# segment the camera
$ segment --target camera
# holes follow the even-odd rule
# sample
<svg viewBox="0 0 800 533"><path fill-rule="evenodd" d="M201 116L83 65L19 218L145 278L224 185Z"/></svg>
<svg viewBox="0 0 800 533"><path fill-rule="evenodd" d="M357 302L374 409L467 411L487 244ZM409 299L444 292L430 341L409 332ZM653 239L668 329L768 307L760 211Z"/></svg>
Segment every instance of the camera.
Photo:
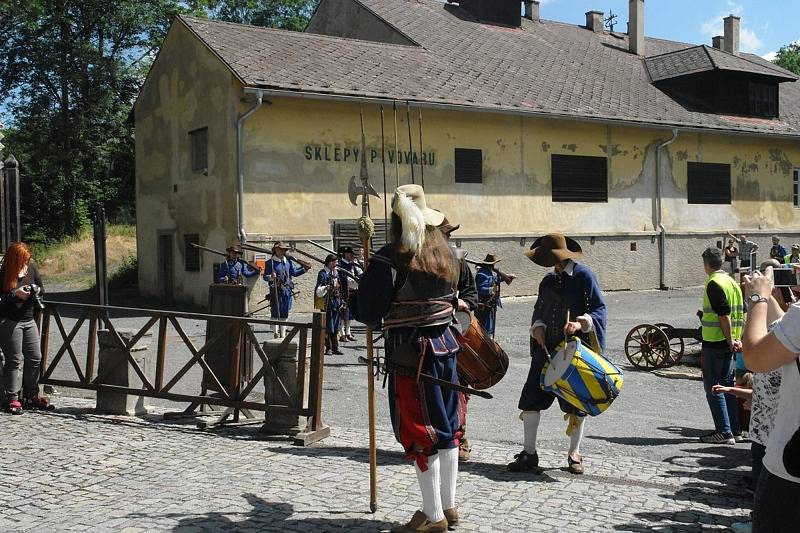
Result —
<svg viewBox="0 0 800 533"><path fill-rule="evenodd" d="M798 278L798 274L795 273L792 267L784 268L777 268L773 269L774 287L790 287L800 285Z"/></svg>
<svg viewBox="0 0 800 533"><path fill-rule="evenodd" d="M31 294L31 299L33 300L33 304L36 311L43 311L45 307L41 294L41 287L34 284L26 286L25 290Z"/></svg>

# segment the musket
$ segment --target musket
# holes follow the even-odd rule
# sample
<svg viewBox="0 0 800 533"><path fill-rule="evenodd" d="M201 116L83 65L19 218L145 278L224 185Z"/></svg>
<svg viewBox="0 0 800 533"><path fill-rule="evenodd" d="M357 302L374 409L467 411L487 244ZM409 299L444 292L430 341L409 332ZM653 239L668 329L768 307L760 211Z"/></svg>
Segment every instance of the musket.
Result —
<svg viewBox="0 0 800 533"><path fill-rule="evenodd" d="M188 243L192 246L201 250L203 250L216 255L227 257L229 253L210 248L194 243ZM242 254L242 250L236 250L236 254Z"/></svg>
<svg viewBox="0 0 800 533"><path fill-rule="evenodd" d="M240 244L241 247L248 250L262 253L273 254L272 250L271 250L246 243L242 243L244 244ZM311 264L303 260L298 259L292 255L287 253L286 256L289 259L296 262L300 265L307 270L311 268ZM293 250L304 255L308 256L309 255L297 250ZM320 260L312 256L312 259L319 261Z"/></svg>
<svg viewBox="0 0 800 533"><path fill-rule="evenodd" d="M418 376L423 380L442 387L452 389L467 394L476 396L487 399L493 399L493 396L489 393L485 391L479 390L466 386L440 379L425 373L419 373ZM369 361L365 358L359 355L359 362L365 364ZM384 372L392 372L385 367L385 365L381 365L381 370Z"/></svg>
<svg viewBox="0 0 800 533"><path fill-rule="evenodd" d="M508 285L512 282L514 278L510 275L506 274L493 265L491 269L499 275L500 279ZM481 266L485 264L478 261L473 260L464 258L466 259L463 260L472 265Z"/></svg>
<svg viewBox="0 0 800 533"><path fill-rule="evenodd" d="M341 257L341 255L333 250L321 244L306 238L305 242L313 245L329 253L338 256L336 257ZM363 268L364 266L364 262L360 260L356 259L356 263Z"/></svg>

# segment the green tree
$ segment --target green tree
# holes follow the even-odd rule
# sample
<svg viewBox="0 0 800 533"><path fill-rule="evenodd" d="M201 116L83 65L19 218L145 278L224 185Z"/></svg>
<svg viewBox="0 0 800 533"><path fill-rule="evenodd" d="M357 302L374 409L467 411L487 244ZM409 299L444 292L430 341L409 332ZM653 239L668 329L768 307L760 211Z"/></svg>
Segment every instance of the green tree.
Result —
<svg viewBox="0 0 800 533"><path fill-rule="evenodd" d="M316 2L292 0L0 0L0 98L0 120L10 126L5 153L13 153L20 162L23 191L22 206L25 235L28 240L46 241L73 234L88 222L94 204L103 204L110 216L134 210L134 158L133 125L130 116L132 106L173 16L179 13L294 29L304 28Z"/></svg>
<svg viewBox="0 0 800 533"><path fill-rule="evenodd" d="M796 42L791 44L781 47L777 53L774 63L783 68L800 75L800 42Z"/></svg>
<svg viewBox="0 0 800 533"><path fill-rule="evenodd" d="M280 28L298 31L304 30L319 0L209 0L209 17L215 19L238 23Z"/></svg>

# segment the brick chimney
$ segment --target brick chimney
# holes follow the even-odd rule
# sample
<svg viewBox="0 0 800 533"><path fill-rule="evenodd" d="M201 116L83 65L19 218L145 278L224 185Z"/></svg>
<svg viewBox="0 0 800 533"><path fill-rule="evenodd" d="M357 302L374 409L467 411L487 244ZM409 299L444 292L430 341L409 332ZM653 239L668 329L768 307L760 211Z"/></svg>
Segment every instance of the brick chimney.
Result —
<svg viewBox="0 0 800 533"><path fill-rule="evenodd" d="M740 17L730 15L724 19L723 50L737 56L740 54Z"/></svg>
<svg viewBox="0 0 800 533"><path fill-rule="evenodd" d="M714 36L712 39L712 47L716 49L722 49L723 36Z"/></svg>
<svg viewBox="0 0 800 533"><path fill-rule="evenodd" d="M596 33L601 33L604 31L603 22L604 12L594 10L586 12L586 27Z"/></svg>
<svg viewBox="0 0 800 533"><path fill-rule="evenodd" d="M628 25L629 51L640 56L646 56L645 43L644 16L645 5L644 7L644 0L629 0L629 20Z"/></svg>
<svg viewBox="0 0 800 533"><path fill-rule="evenodd" d="M524 4L525 12L524 16L528 19L534 21L540 21L540 1L536 0L524 0Z"/></svg>

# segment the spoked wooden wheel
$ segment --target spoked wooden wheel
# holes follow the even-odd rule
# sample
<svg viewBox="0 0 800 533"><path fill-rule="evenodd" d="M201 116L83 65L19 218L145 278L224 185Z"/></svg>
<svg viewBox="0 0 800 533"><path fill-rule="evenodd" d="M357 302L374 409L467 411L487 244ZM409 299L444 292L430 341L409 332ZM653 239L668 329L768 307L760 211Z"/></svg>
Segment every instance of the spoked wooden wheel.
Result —
<svg viewBox="0 0 800 533"><path fill-rule="evenodd" d="M669 339L669 335L668 335L670 350L670 355L662 367L667 368L679 364L684 354L685 348L685 343L682 337L677 337ZM658 327L667 334L667 330L674 329L671 325L664 323L657 323L654 325Z"/></svg>
<svg viewBox="0 0 800 533"><path fill-rule="evenodd" d="M649 324L643 324L633 328L626 337L625 344L625 350L626 356L631 363L638 368L649 370L662 367L666 361L670 358L670 343L668 338L664 332L658 326Z"/></svg>

